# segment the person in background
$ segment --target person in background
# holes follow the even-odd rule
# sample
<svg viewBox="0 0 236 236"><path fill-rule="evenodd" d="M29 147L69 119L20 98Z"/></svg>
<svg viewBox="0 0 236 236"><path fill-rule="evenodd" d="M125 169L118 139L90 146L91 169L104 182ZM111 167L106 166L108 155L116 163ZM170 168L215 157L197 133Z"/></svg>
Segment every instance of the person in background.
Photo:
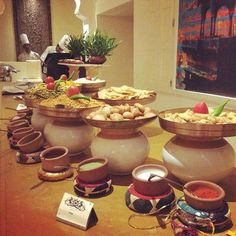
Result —
<svg viewBox="0 0 236 236"><path fill-rule="evenodd" d="M40 58L42 62L44 62L48 54L53 53L64 53L64 51L66 48L66 46L70 39L70 36L68 35L64 35L56 46L48 46L41 56Z"/></svg>
<svg viewBox="0 0 236 236"><path fill-rule="evenodd" d="M31 50L31 45L28 38L26 34L24 34L24 33L20 35L20 40L23 48L23 52L19 54L18 59L18 61L23 61L21 62L28 60L40 60L40 58L39 54Z"/></svg>

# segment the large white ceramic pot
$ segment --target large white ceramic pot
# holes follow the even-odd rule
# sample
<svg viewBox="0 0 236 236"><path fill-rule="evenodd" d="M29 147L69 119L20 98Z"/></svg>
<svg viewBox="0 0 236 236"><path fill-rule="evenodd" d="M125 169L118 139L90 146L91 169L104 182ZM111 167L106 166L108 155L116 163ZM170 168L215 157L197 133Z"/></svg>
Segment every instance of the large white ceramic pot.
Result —
<svg viewBox="0 0 236 236"><path fill-rule="evenodd" d="M64 121L54 120L54 121L47 123L44 129L44 136L48 143L52 146L64 146L68 148L69 150L69 154L72 155L77 154L89 147L91 143L94 136L93 128L90 126L81 121Z"/></svg>
<svg viewBox="0 0 236 236"><path fill-rule="evenodd" d="M33 111L33 113L31 119L31 123L35 130L43 132L44 130L45 125L48 123L53 121L55 119L52 117L46 116L40 113L38 109L34 108Z"/></svg>
<svg viewBox="0 0 236 236"><path fill-rule="evenodd" d="M148 156L149 150L149 145L148 141L146 137L143 133L139 131L127 130L122 130L122 132L115 130L110 129L110 130L100 132L94 139L91 145L92 156L97 157L105 157L108 159L108 163L109 173L117 175L123 175L130 174L134 168L138 166L144 162Z"/></svg>
<svg viewBox="0 0 236 236"><path fill-rule="evenodd" d="M203 141L197 140L185 139L175 136L165 145L162 152L163 156L164 163L170 172L183 182L194 180L205 180L214 182L218 182L226 177L234 169L235 154L234 150L230 144L224 139L219 139L207 141L208 140Z"/></svg>

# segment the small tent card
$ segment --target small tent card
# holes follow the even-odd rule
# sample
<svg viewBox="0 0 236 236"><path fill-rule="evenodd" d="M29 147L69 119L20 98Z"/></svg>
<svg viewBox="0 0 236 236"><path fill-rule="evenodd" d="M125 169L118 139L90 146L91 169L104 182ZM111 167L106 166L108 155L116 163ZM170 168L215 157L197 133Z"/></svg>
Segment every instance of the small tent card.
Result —
<svg viewBox="0 0 236 236"><path fill-rule="evenodd" d="M57 214L56 219L64 223L67 223L76 227L86 230L97 223L98 219L95 212L93 208L94 204L93 203L68 193L64 193L63 197L60 204Z"/></svg>

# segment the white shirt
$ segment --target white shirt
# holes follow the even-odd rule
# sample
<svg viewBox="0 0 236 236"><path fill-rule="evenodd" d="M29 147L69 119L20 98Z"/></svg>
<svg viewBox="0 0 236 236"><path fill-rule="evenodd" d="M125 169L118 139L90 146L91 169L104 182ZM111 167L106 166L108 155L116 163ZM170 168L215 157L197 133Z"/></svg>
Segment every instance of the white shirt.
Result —
<svg viewBox="0 0 236 236"><path fill-rule="evenodd" d="M56 53L56 46L48 46L41 56L40 58L42 62L44 62L48 54L52 53Z"/></svg>
<svg viewBox="0 0 236 236"><path fill-rule="evenodd" d="M39 60L40 58L39 54L33 51L30 51L30 53L28 53L24 51L20 54L19 53L18 60L19 61L34 60Z"/></svg>

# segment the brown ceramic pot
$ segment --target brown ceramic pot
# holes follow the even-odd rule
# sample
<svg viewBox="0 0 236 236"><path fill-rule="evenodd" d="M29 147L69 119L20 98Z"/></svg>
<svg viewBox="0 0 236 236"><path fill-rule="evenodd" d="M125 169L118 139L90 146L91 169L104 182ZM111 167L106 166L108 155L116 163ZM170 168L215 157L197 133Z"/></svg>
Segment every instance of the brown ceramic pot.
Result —
<svg viewBox="0 0 236 236"><path fill-rule="evenodd" d="M20 113L16 115L11 119L11 121L15 121L25 119L27 119L27 113Z"/></svg>
<svg viewBox="0 0 236 236"><path fill-rule="evenodd" d="M78 178L83 181L89 183L94 183L103 179L108 175L108 160L105 158L100 157L102 158L97 157L99 158L90 158L79 163L78 166L77 173L78 171Z"/></svg>
<svg viewBox="0 0 236 236"><path fill-rule="evenodd" d="M25 136L34 132L34 128L31 126L27 126L29 127L25 127L17 129L12 132L13 137L15 140L19 140Z"/></svg>
<svg viewBox="0 0 236 236"><path fill-rule="evenodd" d="M41 152L40 156L42 164L42 168L44 171L51 172L60 172L70 168L70 161L68 152L69 152L67 147L61 146L54 146L49 148L48 148Z"/></svg>
<svg viewBox="0 0 236 236"><path fill-rule="evenodd" d="M10 121L8 125L7 124L8 131L12 133L14 130L24 127L28 127L29 125L29 124L28 120L24 119L20 119L22 120Z"/></svg>
<svg viewBox="0 0 236 236"><path fill-rule="evenodd" d="M32 133L27 135L20 139L17 143L18 148L24 153L33 153L37 151L42 147L44 143L44 139L42 133L39 131L35 131Z"/></svg>
<svg viewBox="0 0 236 236"><path fill-rule="evenodd" d="M168 171L164 166L155 164L145 164L147 165L142 165L135 168L132 172L133 182L135 190L139 193L146 196L157 196L162 194L168 190L170 188L167 181L164 179L168 175ZM157 176L150 179L149 178L151 174L158 175L162 177L164 177L162 178L161 178Z"/></svg>
<svg viewBox="0 0 236 236"><path fill-rule="evenodd" d="M104 56L90 56L88 62L91 64L102 64L106 61L106 57Z"/></svg>
<svg viewBox="0 0 236 236"><path fill-rule="evenodd" d="M189 205L196 209L202 210L205 211L213 210L219 208L223 203L225 195L225 191L218 185L212 182L208 181L197 180L195 181L191 181L185 184L184 187L184 193L185 199L188 204Z"/></svg>

